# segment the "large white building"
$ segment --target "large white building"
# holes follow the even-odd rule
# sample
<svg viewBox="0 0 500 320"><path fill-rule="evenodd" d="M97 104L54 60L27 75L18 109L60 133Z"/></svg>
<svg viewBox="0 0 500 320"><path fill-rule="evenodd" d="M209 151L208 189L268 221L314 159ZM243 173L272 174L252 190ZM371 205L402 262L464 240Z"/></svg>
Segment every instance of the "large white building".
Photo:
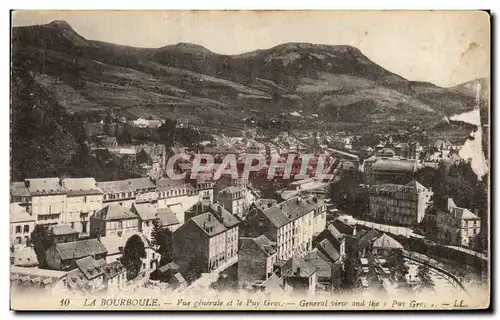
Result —
<svg viewBox="0 0 500 320"><path fill-rule="evenodd" d="M425 211L431 202L433 192L425 187L417 181L414 180L405 185L387 184L377 185L370 187L369 196L370 209L367 214L379 222L385 222L396 225L414 226L420 223L423 219L425 215Z"/></svg>
<svg viewBox="0 0 500 320"><path fill-rule="evenodd" d="M438 211L436 224L439 231L438 235L438 239L443 242L453 245L467 247L472 246L474 240L480 232L481 228L481 219L475 214L468 209L458 207L450 197L447 203L447 211Z"/></svg>

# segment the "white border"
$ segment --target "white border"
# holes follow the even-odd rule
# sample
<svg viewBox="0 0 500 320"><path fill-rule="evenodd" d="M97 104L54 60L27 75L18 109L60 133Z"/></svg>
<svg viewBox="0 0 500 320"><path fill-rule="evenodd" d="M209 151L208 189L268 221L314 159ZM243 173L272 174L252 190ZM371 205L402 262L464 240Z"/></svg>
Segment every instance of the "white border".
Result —
<svg viewBox="0 0 500 320"><path fill-rule="evenodd" d="M214 1L198 0L184 0L176 2L158 1L156 5L150 3L153 1L137 1L127 4L120 2L120 6L116 7L117 2L107 3L101 0L87 0L78 4L74 2L49 0L39 1L5 1L1 2L4 7L3 13L0 18L3 27L0 31L2 50L2 57L8 57L10 44L10 16L6 10L11 9L39 9L46 10L53 9L98 10L109 9L134 10L155 9L159 10L208 9L214 10L221 9L239 10L252 9L271 10L275 9L300 10L425 10L438 9L455 10L491 9L493 14L498 11L500 1L474 0L476 1L456 0L451 1L421 0L412 2L404 1L368 0L329 1L310 0L306 1L287 0L283 1L261 0L242 0L238 1L218 0ZM4 58L0 71L1 86L0 95L2 103L1 116L3 123L0 127L1 151L0 156L3 175L0 190L1 207L4 211L1 216L2 222L3 238L7 241L9 229L9 200L8 196L9 170L9 138L9 64L8 59ZM15 317L14 313L9 311L9 280L8 247L6 242L4 248L5 261L1 265L0 277L1 281L0 287L2 291L1 308L2 314L8 318ZM146 316L160 319L177 316L188 317L197 316L192 314L147 314L135 313L129 316L138 319ZM361 317L365 315L335 313L330 315L334 317ZM264 317L280 319L290 315L278 314L260 315ZM444 316L452 316L453 314L425 314L430 318L440 318ZM317 313L309 315L301 313L294 316L307 317L324 316ZM386 318L386 314L375 313L370 316L381 319ZM72 319L82 318L89 315L83 314L71 314ZM90 314L95 317L104 319L112 315L100 314ZM497 282L495 284L495 298L499 294ZM492 245L496 257L499 250L497 246ZM495 140L495 149L499 148L500 139ZM498 82L492 90L493 95L497 92ZM254 314L239 314L234 316L254 316ZM498 34L494 32L495 38L494 43L498 42ZM493 272L498 275L498 262ZM480 316L468 314L468 317L474 318ZM213 318L219 315L204 315ZM500 195L494 194L495 198L500 199ZM117 314L113 316L126 316L123 314ZM493 232L498 229L494 225ZM496 116L492 121L497 122ZM41 316L54 316L45 314ZM401 316L408 316L401 314L395 314ZM66 316L63 312L60 316ZM496 306L496 301L492 301Z"/></svg>

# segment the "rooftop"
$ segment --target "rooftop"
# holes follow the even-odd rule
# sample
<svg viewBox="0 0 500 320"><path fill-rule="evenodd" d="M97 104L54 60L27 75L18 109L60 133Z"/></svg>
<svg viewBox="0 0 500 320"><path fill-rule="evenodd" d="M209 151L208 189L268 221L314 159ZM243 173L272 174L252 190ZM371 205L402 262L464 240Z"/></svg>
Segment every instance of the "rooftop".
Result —
<svg viewBox="0 0 500 320"><path fill-rule="evenodd" d="M133 179L130 179L126 180L133 190L148 189L155 189L156 187L154 183L152 182L150 178L137 178Z"/></svg>
<svg viewBox="0 0 500 320"><path fill-rule="evenodd" d="M401 172L412 172L412 173L416 171L417 163L415 160L393 159L379 159L373 164L372 171L378 171Z"/></svg>
<svg viewBox="0 0 500 320"><path fill-rule="evenodd" d="M282 265L281 269L281 273L283 277L295 277L308 278L312 276L316 272L316 268L312 266L301 258L297 257L292 257L286 262Z"/></svg>
<svg viewBox="0 0 500 320"><path fill-rule="evenodd" d="M403 249L403 246L397 241L385 233L383 234L373 242L373 247L375 248L396 249Z"/></svg>
<svg viewBox="0 0 500 320"><path fill-rule="evenodd" d="M63 187L66 189L68 195L98 195L103 193L101 189L97 185L97 183L94 178L67 178L62 180Z"/></svg>
<svg viewBox="0 0 500 320"><path fill-rule="evenodd" d="M10 189L11 196L20 197L29 197L30 195L30 193L27 187L26 186L25 182L11 182Z"/></svg>
<svg viewBox="0 0 500 320"><path fill-rule="evenodd" d="M88 256L75 261L75 262L78 268L85 276L89 280L97 277L104 274L104 270L103 266L105 265L105 261L104 259L96 260L90 256Z"/></svg>
<svg viewBox="0 0 500 320"><path fill-rule="evenodd" d="M59 178L39 178L35 179L26 179L28 189L31 195L44 195L61 194L65 194L66 190L63 187Z"/></svg>
<svg viewBox="0 0 500 320"><path fill-rule="evenodd" d="M50 229L53 234L57 236L62 235L74 234L78 234L78 232L70 227L69 225L63 224L59 224L61 225L56 225L50 226Z"/></svg>
<svg viewBox="0 0 500 320"><path fill-rule="evenodd" d="M129 192L133 192L135 191L129 183L125 180L118 180L116 181L112 181L98 182L97 185L104 193L114 193Z"/></svg>
<svg viewBox="0 0 500 320"><path fill-rule="evenodd" d="M98 239L88 239L84 240L80 240L71 242L63 243L59 243L55 244L55 249L59 254L62 260L75 259L83 258L83 257L101 254L106 254L107 250Z"/></svg>
<svg viewBox="0 0 500 320"><path fill-rule="evenodd" d="M176 214L168 207L164 207L166 208L160 208L157 210L156 217L159 218L161 225L165 227L180 224L179 220L177 219Z"/></svg>
<svg viewBox="0 0 500 320"><path fill-rule="evenodd" d="M195 216L190 219L191 220L198 226L210 237L214 236L218 234L227 230L225 226L214 217L212 213L208 212Z"/></svg>
<svg viewBox="0 0 500 320"><path fill-rule="evenodd" d="M286 224L299 218L310 212L320 205L321 205L321 201L316 197L312 196L308 198L304 199L300 197L296 196L286 200L283 202L269 208L262 210L264 214L275 226L279 228Z"/></svg>
<svg viewBox="0 0 500 320"><path fill-rule="evenodd" d="M141 220L145 221L149 220L153 220L157 218L157 210L156 206L155 206L150 203L143 203L137 204L139 203L134 203L132 206L131 211L135 213L139 216Z"/></svg>
<svg viewBox="0 0 500 320"><path fill-rule="evenodd" d="M35 217L31 215L22 207L15 203L11 203L10 206L10 223L35 221Z"/></svg>
<svg viewBox="0 0 500 320"><path fill-rule="evenodd" d="M118 220L137 219L138 217L127 208L118 203L112 203L95 213L92 217L93 218L108 221L114 220Z"/></svg>

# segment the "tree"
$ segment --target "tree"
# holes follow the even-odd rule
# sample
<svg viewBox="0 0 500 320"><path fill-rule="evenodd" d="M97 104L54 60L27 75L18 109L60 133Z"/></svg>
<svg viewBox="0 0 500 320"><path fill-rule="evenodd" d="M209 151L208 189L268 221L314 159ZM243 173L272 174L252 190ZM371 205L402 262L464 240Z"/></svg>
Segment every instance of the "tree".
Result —
<svg viewBox="0 0 500 320"><path fill-rule="evenodd" d="M343 263L343 268L340 277L340 285L343 290L348 291L353 289L357 282L359 274L359 263L356 254L352 252L352 254L347 255Z"/></svg>
<svg viewBox="0 0 500 320"><path fill-rule="evenodd" d="M162 242L164 242L161 235L162 229L160 221L158 219L154 219L156 220L153 220L153 228L151 234L151 239L152 239L151 243L152 247L156 250L161 246Z"/></svg>
<svg viewBox="0 0 500 320"><path fill-rule="evenodd" d="M40 267L46 267L46 252L49 247L53 244L53 238L49 229L46 225L36 225L31 235L31 241Z"/></svg>
<svg viewBox="0 0 500 320"><path fill-rule="evenodd" d="M430 272L429 266L426 264L420 264L417 269L417 277L420 281L420 286L421 290L423 289L427 289L427 290L435 288L434 287L434 282L431 277Z"/></svg>
<svg viewBox="0 0 500 320"><path fill-rule="evenodd" d="M140 271L142 264L142 259L146 257L146 253L144 244L141 238L137 235L134 235L128 239L124 248L123 254L121 260L127 271L127 280L131 280L137 277Z"/></svg>
<svg viewBox="0 0 500 320"><path fill-rule="evenodd" d="M406 277L409 272L409 267L406 265L402 251L399 250L395 251L391 251L387 258L387 262L391 267L393 277L396 283L403 286L408 283Z"/></svg>

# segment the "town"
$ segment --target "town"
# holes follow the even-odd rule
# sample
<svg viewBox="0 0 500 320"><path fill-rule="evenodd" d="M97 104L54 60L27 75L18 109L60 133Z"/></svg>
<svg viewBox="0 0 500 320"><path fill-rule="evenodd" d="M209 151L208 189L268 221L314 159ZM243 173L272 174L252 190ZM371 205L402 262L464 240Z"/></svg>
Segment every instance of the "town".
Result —
<svg viewBox="0 0 500 320"><path fill-rule="evenodd" d="M200 150L149 143L119 145L114 137L101 135L92 139L101 143L89 146L94 151L106 150L127 159L124 163L142 169L142 177L99 182L93 177L80 178L64 177L31 178L11 183L11 283L14 290L66 290L70 292L107 292L111 294L146 287L155 290L182 290L195 286L226 290L301 292L313 295L318 292L385 292L389 294L428 292L441 293L445 290L466 290L469 284L480 285L486 281L486 233L484 208L458 206L452 196L461 192L443 185L446 175L458 175L471 170L470 161L459 157L460 145L441 140L422 146L410 131L396 133L397 140L390 134L377 136L370 145L359 144L362 139L345 132L332 136L317 134L296 138L285 132L268 141L251 137L216 137ZM259 155L268 162L249 176L236 176L225 171L214 179L229 153L237 160L237 173L247 154ZM211 155L215 162L209 169L194 176L190 174L199 153ZM276 169L276 175L268 179L269 161L274 157L291 162L290 171ZM172 158L176 160L172 170L184 179L172 179L166 166ZM316 177L320 165L328 175ZM136 123L142 128L150 123L144 119ZM437 174L443 174L443 180L432 179Z"/></svg>

